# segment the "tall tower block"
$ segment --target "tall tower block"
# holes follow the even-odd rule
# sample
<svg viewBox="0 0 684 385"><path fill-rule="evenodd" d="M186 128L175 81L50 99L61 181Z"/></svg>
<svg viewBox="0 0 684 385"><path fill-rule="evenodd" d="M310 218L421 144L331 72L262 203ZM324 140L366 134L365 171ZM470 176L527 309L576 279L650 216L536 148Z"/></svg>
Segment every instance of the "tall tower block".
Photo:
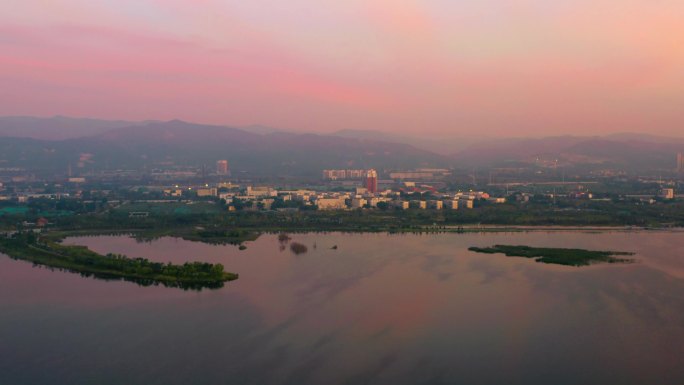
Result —
<svg viewBox="0 0 684 385"><path fill-rule="evenodd" d="M226 160L218 160L216 163L216 171L217 175L227 175L229 174L229 170L228 161Z"/></svg>
<svg viewBox="0 0 684 385"><path fill-rule="evenodd" d="M365 179L365 186L368 192L374 194L378 192L378 175L376 171L377 170L371 169L367 171Z"/></svg>

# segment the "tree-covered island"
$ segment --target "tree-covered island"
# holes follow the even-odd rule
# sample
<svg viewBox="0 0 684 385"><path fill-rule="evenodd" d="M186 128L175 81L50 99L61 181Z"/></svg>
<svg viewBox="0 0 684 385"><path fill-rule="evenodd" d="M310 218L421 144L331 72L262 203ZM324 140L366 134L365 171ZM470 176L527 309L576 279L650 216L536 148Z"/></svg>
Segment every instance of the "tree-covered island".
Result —
<svg viewBox="0 0 684 385"><path fill-rule="evenodd" d="M490 247L470 247L469 250L474 252L490 254L502 253L509 257L520 257L531 258L538 262L571 266L584 266L597 263L630 263L634 260L625 258L616 258L615 256L633 255L633 253L612 251L598 251L579 249L555 248L542 248L526 246L497 245Z"/></svg>
<svg viewBox="0 0 684 385"><path fill-rule="evenodd" d="M224 282L237 279L239 275L224 271L224 265L198 262L186 263L179 265L168 263L153 262L143 258L130 258L123 255L111 254L101 255L83 246L68 246L60 244L30 232L21 232L5 238L0 238L0 251L14 259L27 261L51 268L55 268L103 279L120 279L135 282L144 286L160 284L169 287L176 287L187 289L219 288L223 286Z"/></svg>

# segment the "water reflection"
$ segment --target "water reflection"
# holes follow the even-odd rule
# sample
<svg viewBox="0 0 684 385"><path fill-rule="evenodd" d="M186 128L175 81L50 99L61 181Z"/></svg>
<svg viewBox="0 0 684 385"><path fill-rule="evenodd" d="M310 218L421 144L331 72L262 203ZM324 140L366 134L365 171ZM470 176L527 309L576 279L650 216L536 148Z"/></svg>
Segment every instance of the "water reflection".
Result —
<svg viewBox="0 0 684 385"><path fill-rule="evenodd" d="M278 235L268 235L248 244L248 250L238 251L236 247L208 245L167 238L141 244L124 237L78 238L68 242L84 244L99 252L113 252L165 262L205 261L224 264L228 270L240 273L240 279L217 291L188 292L82 279L71 274L31 271L31 266L0 257L0 383L109 383L182 384L186 383L285 384L455 384L580 384L680 384L684 378L684 282L680 277L684 261L672 256L684 247L681 235L668 233L529 233L525 234L401 235L371 234L291 234L292 241L308 246L307 254L280 253ZM485 246L496 243L556 247L604 248L638 252L639 263L631 265L606 265L581 268L546 265L523 259L494 257L467 252L469 246Z"/></svg>

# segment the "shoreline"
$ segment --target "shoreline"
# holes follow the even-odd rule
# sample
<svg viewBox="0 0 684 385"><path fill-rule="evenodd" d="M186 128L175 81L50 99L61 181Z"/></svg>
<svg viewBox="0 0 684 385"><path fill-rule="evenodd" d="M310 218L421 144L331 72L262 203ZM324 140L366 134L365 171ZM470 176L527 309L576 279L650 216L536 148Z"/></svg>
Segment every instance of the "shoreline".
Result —
<svg viewBox="0 0 684 385"><path fill-rule="evenodd" d="M506 231L510 230L517 231L595 231L599 232L604 231L622 231L626 232L637 231L649 231L672 232L684 232L684 227L654 227L632 226L590 226L574 225L570 226L556 225L464 225L466 226L459 226L464 229L473 230L478 229L492 231ZM452 226L447 226L448 230L454 227Z"/></svg>
<svg viewBox="0 0 684 385"><path fill-rule="evenodd" d="M263 234L294 233L341 233L364 234L382 233L387 234L448 234L504 233L545 232L588 232L599 233L622 232L651 232L684 233L684 227L660 228L625 226L554 226L542 225L538 226L482 225L465 225L467 226L427 227L420 229L407 229L395 230L379 229L375 230L365 229L346 229L342 228L321 230L322 229L306 229L298 228L294 229L280 228L249 229L251 235L239 241L232 238L223 242L219 239L190 237L187 236L187 229L180 229L177 233L165 229L149 238L149 230L131 229L117 229L63 230L56 229L41 234L55 241L73 237L104 236L110 235L115 236L123 235L137 238L150 240L163 237L180 238L193 242L240 245L245 242L253 241Z"/></svg>
<svg viewBox="0 0 684 385"><path fill-rule="evenodd" d="M238 274L225 271L223 264L213 264L201 262L187 262L183 264L175 264L150 261L144 258L130 258L124 255L109 253L105 255L95 252L82 245L65 245L41 238L32 233L20 233L10 238L0 239L0 253L6 255L12 259L28 262L38 265L79 274L83 276L107 280L123 280L137 283L143 286L157 285L196 290L222 288L226 282L238 279Z"/></svg>

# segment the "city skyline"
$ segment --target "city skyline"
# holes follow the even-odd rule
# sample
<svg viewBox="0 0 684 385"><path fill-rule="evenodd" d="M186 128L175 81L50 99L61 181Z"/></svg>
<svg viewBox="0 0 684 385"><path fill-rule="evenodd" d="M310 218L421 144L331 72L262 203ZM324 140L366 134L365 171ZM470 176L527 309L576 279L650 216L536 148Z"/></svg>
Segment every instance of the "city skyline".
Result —
<svg viewBox="0 0 684 385"><path fill-rule="evenodd" d="M634 1L512 2L493 0L473 4L437 1L316 2L301 0L281 4L205 1L200 4L181 1L144 1L94 2L82 1L8 1L0 5L2 40L0 115L68 116L135 120L174 119L239 126L257 124L302 131L329 132L341 129L371 129L400 134L519 136L605 134L615 132L645 132L662 135L679 135L684 119L679 107L684 86L678 70L684 65L684 51L679 43L684 4L672 1L648 3Z"/></svg>

